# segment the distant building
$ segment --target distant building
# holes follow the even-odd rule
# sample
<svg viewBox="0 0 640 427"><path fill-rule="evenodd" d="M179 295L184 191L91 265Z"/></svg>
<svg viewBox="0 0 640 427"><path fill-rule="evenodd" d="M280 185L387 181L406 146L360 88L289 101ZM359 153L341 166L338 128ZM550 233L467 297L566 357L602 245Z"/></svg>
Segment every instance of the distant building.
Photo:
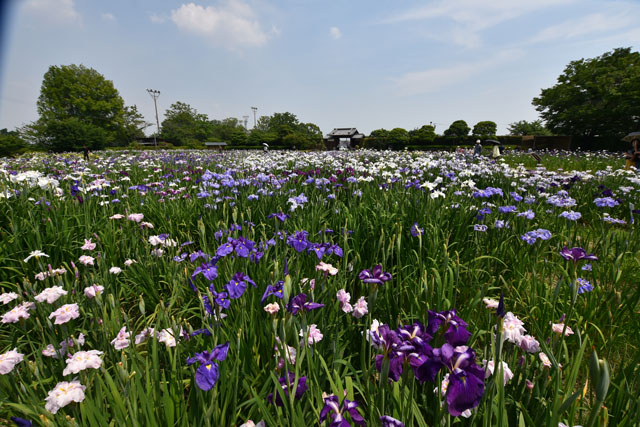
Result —
<svg viewBox="0 0 640 427"><path fill-rule="evenodd" d="M328 150L343 149L348 149L353 148L357 145L361 144L365 136L364 134L358 132L356 128L334 128L331 132L324 137L325 146Z"/></svg>

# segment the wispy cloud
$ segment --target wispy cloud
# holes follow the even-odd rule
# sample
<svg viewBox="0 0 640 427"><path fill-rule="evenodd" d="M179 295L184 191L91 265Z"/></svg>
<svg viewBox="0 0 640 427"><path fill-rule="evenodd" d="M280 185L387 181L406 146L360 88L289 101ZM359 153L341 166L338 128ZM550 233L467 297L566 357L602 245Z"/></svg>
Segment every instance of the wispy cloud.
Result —
<svg viewBox="0 0 640 427"><path fill-rule="evenodd" d="M151 13L149 16L149 18L152 23L159 24L166 22L167 18L167 16L165 15L159 15L155 13Z"/></svg>
<svg viewBox="0 0 640 427"><path fill-rule="evenodd" d="M332 38L336 40L341 38L342 36L342 34L339 28L334 26L330 28L329 33Z"/></svg>
<svg viewBox="0 0 640 427"><path fill-rule="evenodd" d="M498 67L507 63L512 62L523 56L523 51L516 49L509 49L500 52L484 60L471 63L459 64L453 66L428 69L423 71L411 72L406 73L398 78L392 79L396 87L401 95L411 95L422 94L436 91L465 81L470 79L476 75Z"/></svg>
<svg viewBox="0 0 640 427"><path fill-rule="evenodd" d="M116 17L111 13L107 12L108 13L103 13L101 14L101 18L105 21L110 22L114 22L116 21Z"/></svg>
<svg viewBox="0 0 640 427"><path fill-rule="evenodd" d="M465 47L478 47L481 43L480 32L502 23L536 11L569 3L575 2L576 0L496 0L488 1L466 0L438 0L428 4L406 10L387 19L382 22L390 24L427 20L437 20L441 24L450 27L446 31L446 40Z"/></svg>
<svg viewBox="0 0 640 427"><path fill-rule="evenodd" d="M82 16L75 10L74 0L27 0L25 3L26 10L31 14L49 23L58 24L82 24Z"/></svg>
<svg viewBox="0 0 640 427"><path fill-rule="evenodd" d="M220 6L202 6L194 3L184 4L179 8L171 12L171 20L182 30L203 37L216 45L233 49L244 47L256 47L264 45L269 37L263 30L251 6L239 0L228 0Z"/></svg>
<svg viewBox="0 0 640 427"><path fill-rule="evenodd" d="M543 29L530 39L531 43L549 42L553 41L573 39L592 34L602 34L615 32L628 27L637 23L637 16L640 16L640 8L636 8L638 9L634 15L620 10L610 13L595 13L569 20Z"/></svg>

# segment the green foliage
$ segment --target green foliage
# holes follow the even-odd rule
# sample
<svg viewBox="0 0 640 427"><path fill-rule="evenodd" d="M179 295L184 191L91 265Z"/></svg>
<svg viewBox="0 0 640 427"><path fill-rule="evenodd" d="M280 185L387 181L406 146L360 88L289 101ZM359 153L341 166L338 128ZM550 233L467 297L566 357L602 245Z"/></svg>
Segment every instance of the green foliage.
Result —
<svg viewBox="0 0 640 427"><path fill-rule="evenodd" d="M392 148L397 149L401 149L405 147L409 144L410 139L409 132L402 128L393 128L389 133L387 138L387 142Z"/></svg>
<svg viewBox="0 0 640 427"><path fill-rule="evenodd" d="M18 132L14 131L8 132L7 129L0 129L0 157L5 157L10 156L21 153L25 150L27 146L25 141L19 136Z"/></svg>
<svg viewBox="0 0 640 427"><path fill-rule="evenodd" d="M474 127L472 133L473 137L478 137L482 139L495 138L497 131L497 124L492 121L479 121Z"/></svg>
<svg viewBox="0 0 640 427"><path fill-rule="evenodd" d="M389 131L383 128L372 131L370 134L363 142L364 147L374 149L385 149L388 147L388 143Z"/></svg>
<svg viewBox="0 0 640 427"><path fill-rule="evenodd" d="M515 122L511 123L508 127L509 135L520 135L549 136L553 134L547 129L542 120L537 120L529 122L525 120Z"/></svg>
<svg viewBox="0 0 640 427"><path fill-rule="evenodd" d="M555 86L542 90L539 97L534 98L532 102L551 131L556 134L594 136L608 136L620 138L629 132L640 129L640 53L631 51L631 48L617 48L598 57L589 59L582 59L570 62L558 79Z"/></svg>
<svg viewBox="0 0 640 427"><path fill-rule="evenodd" d="M286 112L284 113L275 113L271 116L263 116L259 118L255 128L251 131L247 142L251 145L259 145L266 143L274 147L308 149L321 147L322 143L322 133L318 126L312 123L301 123L293 113Z"/></svg>
<svg viewBox="0 0 640 427"><path fill-rule="evenodd" d="M146 125L142 117L135 106L125 107L124 102L112 82L92 68L73 64L60 66L51 66L44 75L40 95L37 102L37 110L40 116L37 121L26 126L22 130L23 137L31 142L38 143L48 150L55 151L78 150L85 145L98 149L108 145L126 145L142 134L142 130ZM64 131L70 132L69 138L64 137Z"/></svg>
<svg viewBox="0 0 640 427"><path fill-rule="evenodd" d="M437 136L435 132L435 127L431 125L424 125L417 129L410 131L410 140L412 145L416 145L421 146L427 145L433 142Z"/></svg>
<svg viewBox="0 0 640 427"><path fill-rule="evenodd" d="M209 136L213 133L213 125L209 120L206 114L199 113L188 104L178 101L170 106L165 113L165 118L162 123L160 137L176 146L180 146L189 144L193 146L193 140L201 142L205 142Z"/></svg>
<svg viewBox="0 0 640 427"><path fill-rule="evenodd" d="M467 124L464 120L457 120L452 123L448 129L444 131L444 136L452 138L463 138L467 137L470 131L471 130Z"/></svg>

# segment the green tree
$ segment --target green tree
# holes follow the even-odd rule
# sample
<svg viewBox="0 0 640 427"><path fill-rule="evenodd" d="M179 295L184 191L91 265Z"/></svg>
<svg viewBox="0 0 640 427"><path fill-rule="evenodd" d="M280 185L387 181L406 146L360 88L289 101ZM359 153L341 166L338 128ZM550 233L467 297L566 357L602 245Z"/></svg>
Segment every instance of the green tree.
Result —
<svg viewBox="0 0 640 427"><path fill-rule="evenodd" d="M312 123L301 123L294 113L284 112L286 113L275 113L271 116L262 116L258 121L256 126L252 131L248 139L249 145L259 145L266 142L269 146L306 149L316 148L320 146L322 142L322 133L318 126Z"/></svg>
<svg viewBox="0 0 640 427"><path fill-rule="evenodd" d="M122 129L127 122L124 103L112 82L92 68L74 64L59 66L51 66L44 75L40 95L37 102L38 120L25 128L26 134L52 151L77 150L85 145L94 150L99 149L109 144L117 143L122 136L128 133ZM64 128L74 136L66 139L63 133Z"/></svg>
<svg viewBox="0 0 640 427"><path fill-rule="evenodd" d="M511 123L508 127L509 134L517 136L520 135L526 135L547 136L551 135L551 133L542 122L541 120L537 120L529 122L523 120Z"/></svg>
<svg viewBox="0 0 640 427"><path fill-rule="evenodd" d="M144 130L152 124L145 121L141 113L137 110L137 106L134 105L130 107L125 106L123 111L122 122L119 128L116 144L122 146L126 146L138 138L143 138L145 135Z"/></svg>
<svg viewBox="0 0 640 427"><path fill-rule="evenodd" d="M206 114L199 113L188 104L178 101L170 106L165 113L165 118L162 123L160 137L165 140L177 146L187 145L191 147L197 146L212 135L214 126L209 120Z"/></svg>
<svg viewBox="0 0 640 427"><path fill-rule="evenodd" d="M618 138L628 132L640 129L640 53L632 52L630 48L617 48L598 57L589 59L582 59L570 62L557 80L557 84L550 88L542 89L540 96L533 99L532 103L535 107L551 132L558 134L581 136L606 136Z"/></svg>
<svg viewBox="0 0 640 427"><path fill-rule="evenodd" d="M387 142L389 135L389 131L383 128L372 131L370 134L364 141L364 146L367 148L379 149L383 149L387 148Z"/></svg>
<svg viewBox="0 0 640 427"><path fill-rule="evenodd" d="M390 146L395 149L401 149L405 147L409 144L410 137L408 131L402 128L394 128L388 133L387 141Z"/></svg>
<svg viewBox="0 0 640 427"><path fill-rule="evenodd" d="M469 135L470 130L471 130L467 124L464 120L457 120L452 123L448 129L444 131L444 136L452 138L458 138L456 139L465 138Z"/></svg>
<svg viewBox="0 0 640 427"><path fill-rule="evenodd" d="M417 129L410 131L410 141L412 145L426 146L434 141L436 137L435 127L431 125L424 125Z"/></svg>
<svg viewBox="0 0 640 427"><path fill-rule="evenodd" d="M472 133L474 137L477 137L482 139L495 138L497 131L497 124L492 121L479 121L474 127Z"/></svg>
<svg viewBox="0 0 640 427"><path fill-rule="evenodd" d="M14 131L8 132L6 128L0 130L0 157L5 157L20 153L24 151L27 147L26 142L19 136L18 132Z"/></svg>

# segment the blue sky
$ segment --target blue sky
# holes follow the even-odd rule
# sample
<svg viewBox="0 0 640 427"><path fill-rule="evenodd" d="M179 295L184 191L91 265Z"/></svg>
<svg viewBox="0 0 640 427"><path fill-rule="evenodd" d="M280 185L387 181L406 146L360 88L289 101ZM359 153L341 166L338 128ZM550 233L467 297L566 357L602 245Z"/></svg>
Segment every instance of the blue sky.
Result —
<svg viewBox="0 0 640 427"><path fill-rule="evenodd" d="M640 44L640 0L444 0L426 1L392 0L198 0L192 1L146 0L12 0L2 2L0 61L0 128L13 128L37 119L36 104L43 75L50 65L85 64L112 80L127 105L135 104L148 122L154 122L153 101L144 89L151 88L162 91L158 101L160 120L170 104L181 100L213 119L249 116L249 129L253 124L252 106L258 107L257 116L290 111L302 121L316 123L325 134L335 127L357 127L361 132L402 127L409 130L433 122L440 134L455 120L464 119L471 127L480 120L495 120L502 135L510 122L539 118L530 101L544 88L551 87L570 60L596 57L619 46L637 49Z"/></svg>

